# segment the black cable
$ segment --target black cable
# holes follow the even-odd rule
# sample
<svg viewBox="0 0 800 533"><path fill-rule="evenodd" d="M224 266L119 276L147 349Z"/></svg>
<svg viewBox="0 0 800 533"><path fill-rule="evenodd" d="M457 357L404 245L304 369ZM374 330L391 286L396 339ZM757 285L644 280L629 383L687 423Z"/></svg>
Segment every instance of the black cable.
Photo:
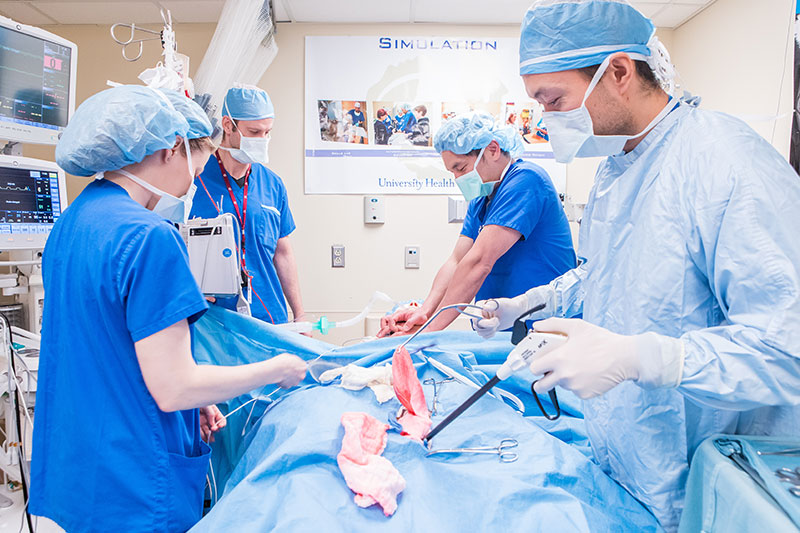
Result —
<svg viewBox="0 0 800 533"><path fill-rule="evenodd" d="M15 393L13 397L16 428L19 441L17 445L20 470L20 475L23 493L24 507L28 528L30 533L34 532L30 513L28 511L29 492L24 465L26 460L22 443L23 439L20 419L21 417L19 395L21 394L19 385L16 381L16 368L14 356L13 337L10 324L6 316L0 313L8 333L9 353L9 357L13 375L9 378L14 379L14 385Z"/></svg>

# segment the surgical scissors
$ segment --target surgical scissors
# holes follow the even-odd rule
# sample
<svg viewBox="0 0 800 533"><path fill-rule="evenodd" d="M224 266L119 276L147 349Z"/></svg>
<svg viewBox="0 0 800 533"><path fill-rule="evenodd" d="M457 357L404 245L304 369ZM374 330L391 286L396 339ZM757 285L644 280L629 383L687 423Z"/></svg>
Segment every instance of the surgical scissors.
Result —
<svg viewBox="0 0 800 533"><path fill-rule="evenodd" d="M797 497L800 497L800 467L792 469L784 467L776 470L775 473L780 481L792 484L792 486L788 489L791 494Z"/></svg>
<svg viewBox="0 0 800 533"><path fill-rule="evenodd" d="M482 310L482 307L474 304L464 303L457 304L453 304L442 307L437 311L413 334L396 348L399 350L404 347L414 339L418 335L441 313L447 310L456 309L460 313L471 318L480 319L484 318L480 315L472 314L460 308L472 308Z"/></svg>
<svg viewBox="0 0 800 533"><path fill-rule="evenodd" d="M468 448L462 448L442 449L429 451L426 455L428 457L438 454L456 454L465 453L488 454L497 454L499 458L500 462L507 463L515 462L519 457L517 453L509 450L517 448L519 444L517 440L508 438L502 440L498 446L491 446Z"/></svg>

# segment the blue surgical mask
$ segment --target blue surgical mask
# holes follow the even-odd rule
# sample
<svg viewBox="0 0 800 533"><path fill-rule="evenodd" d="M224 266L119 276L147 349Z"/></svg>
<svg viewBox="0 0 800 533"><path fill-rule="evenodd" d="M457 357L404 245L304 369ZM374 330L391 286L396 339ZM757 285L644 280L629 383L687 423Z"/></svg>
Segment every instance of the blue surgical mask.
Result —
<svg viewBox="0 0 800 533"><path fill-rule="evenodd" d="M457 178L456 183L465 199L469 201L479 197L488 196L493 190L498 181L484 182L477 171L478 164L485 150L485 146L479 153L474 164L473 170Z"/></svg>
<svg viewBox="0 0 800 533"><path fill-rule="evenodd" d="M559 112L544 112L542 117L548 133L556 162L569 163L576 157L604 157L618 154L623 151L625 145L629 140L638 138L646 133L662 120L672 108L670 102L640 133L633 135L595 135L591 116L586 106L586 101L606 70L611 56L605 59L596 72L585 93L581 105L577 108L569 111Z"/></svg>

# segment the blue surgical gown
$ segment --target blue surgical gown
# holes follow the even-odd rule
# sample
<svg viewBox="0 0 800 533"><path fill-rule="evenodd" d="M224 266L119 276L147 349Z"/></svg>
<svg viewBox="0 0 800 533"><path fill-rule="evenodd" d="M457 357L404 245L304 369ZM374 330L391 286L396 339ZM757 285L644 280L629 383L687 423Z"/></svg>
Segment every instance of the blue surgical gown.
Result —
<svg viewBox="0 0 800 533"><path fill-rule="evenodd" d="M477 300L516 296L535 286L544 285L576 266L576 259L569 224L554 187L546 171L537 165L521 160L515 160L511 165L491 197L479 197L470 202L461 233L474 241L486 225L496 225L519 231L521 237L506 253L497 260L475 296Z"/></svg>
<svg viewBox="0 0 800 533"><path fill-rule="evenodd" d="M245 223L245 253L246 267L252 278L253 296L251 306L252 316L274 324L287 323L288 315L283 290L273 261L278 240L291 234L296 229L288 201L286 189L280 177L262 165L253 163L249 178L247 212ZM197 188L190 217L213 218L219 214L215 205L221 203L223 212L233 214L236 218L236 211L224 181L216 158L212 155L196 182ZM236 198L239 210L243 208L243 189L230 179L231 188ZM236 310L236 298L218 300L219 304L229 309Z"/></svg>
<svg viewBox="0 0 800 533"><path fill-rule="evenodd" d="M190 271L186 249L177 230L164 219L132 200L123 188L104 179L90 183L54 226L44 251L43 266L45 297L32 459L30 513L51 518L67 531L184 531L201 518L203 493L210 450L200 439L198 410L162 412L146 387L133 344L186 318L192 323L208 308Z"/></svg>
<svg viewBox="0 0 800 533"><path fill-rule="evenodd" d="M676 529L682 509L689 462L697 446L712 433L800 436L800 238L800 179L780 154L741 120L681 103L630 152L610 157L599 167L580 230L579 256L586 262L553 282L560 316L571 316L581 311L586 320L620 334L653 332L682 340L685 353L682 382L677 389L645 390L627 381L602 396L584 403L585 421L596 460L612 476L652 510L667 529Z"/></svg>
<svg viewBox="0 0 800 533"><path fill-rule="evenodd" d="M401 131L404 133L411 133L413 127L417 122L416 118L411 111L407 111L404 115L396 115L395 118L397 124L396 131Z"/></svg>

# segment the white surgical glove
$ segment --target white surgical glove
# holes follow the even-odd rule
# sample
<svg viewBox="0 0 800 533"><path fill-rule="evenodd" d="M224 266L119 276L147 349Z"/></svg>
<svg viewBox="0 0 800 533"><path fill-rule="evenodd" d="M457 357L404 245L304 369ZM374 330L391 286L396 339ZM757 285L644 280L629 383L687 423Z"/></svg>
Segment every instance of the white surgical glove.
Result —
<svg viewBox="0 0 800 533"><path fill-rule="evenodd" d="M537 320L553 316L555 309L555 293L548 284L530 289L525 293L513 298L503 298L484 300L475 303L482 308L483 319L471 319L473 329L485 340L495 335L498 330L505 330L512 327L517 318L529 310L541 304L545 304L545 308L530 315L525 319Z"/></svg>
<svg viewBox="0 0 800 533"><path fill-rule="evenodd" d="M568 339L562 346L533 360L529 366L533 375L545 375L535 385L536 392L544 393L557 385L573 392L583 400L601 395L626 380L632 380L645 389L664 387L676 387L681 383L684 357L684 348L682 340L651 333L630 336L616 334L580 319L551 318L534 324L535 331L567 335Z"/></svg>

